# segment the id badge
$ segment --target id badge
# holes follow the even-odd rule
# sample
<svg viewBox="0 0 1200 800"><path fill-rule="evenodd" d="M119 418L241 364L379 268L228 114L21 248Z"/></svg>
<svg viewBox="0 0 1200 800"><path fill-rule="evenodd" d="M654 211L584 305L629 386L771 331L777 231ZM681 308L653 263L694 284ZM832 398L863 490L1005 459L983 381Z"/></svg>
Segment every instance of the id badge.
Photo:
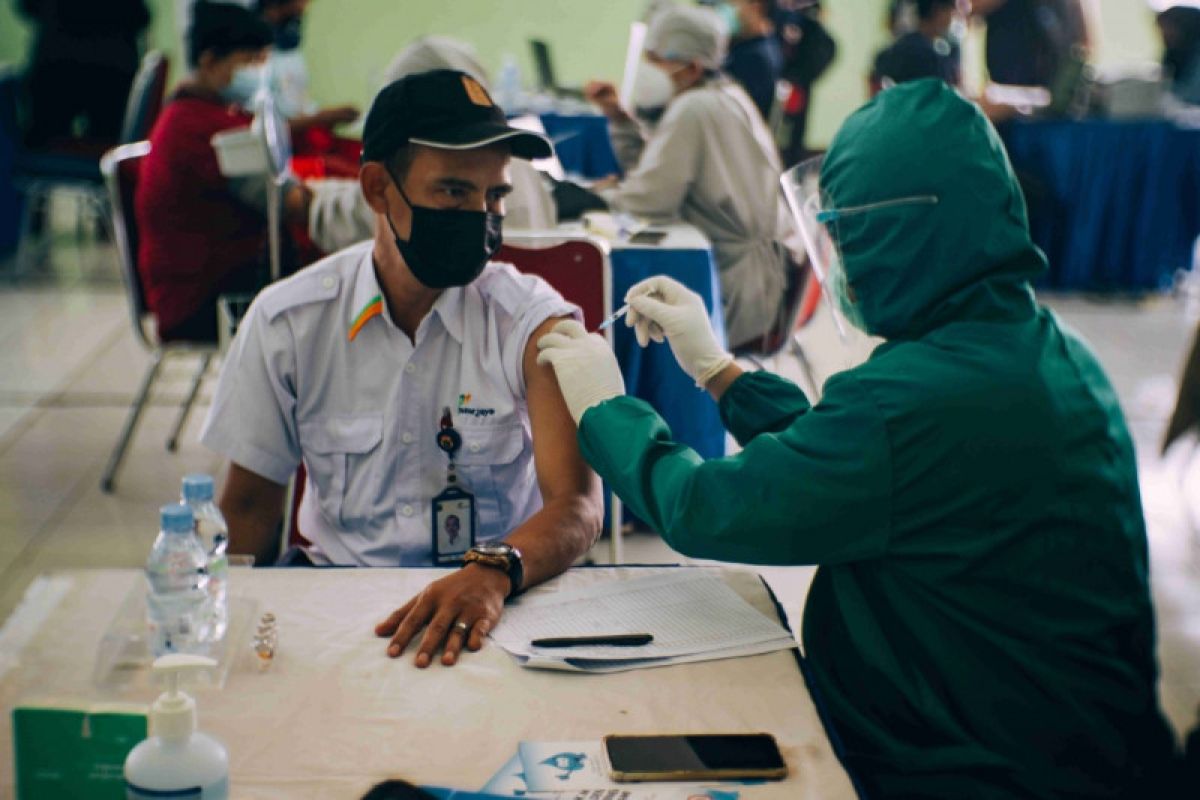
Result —
<svg viewBox="0 0 1200 800"><path fill-rule="evenodd" d="M476 536L475 523L475 498L471 493L454 486L449 486L432 500L433 550L435 565L458 564L467 551L474 545Z"/></svg>

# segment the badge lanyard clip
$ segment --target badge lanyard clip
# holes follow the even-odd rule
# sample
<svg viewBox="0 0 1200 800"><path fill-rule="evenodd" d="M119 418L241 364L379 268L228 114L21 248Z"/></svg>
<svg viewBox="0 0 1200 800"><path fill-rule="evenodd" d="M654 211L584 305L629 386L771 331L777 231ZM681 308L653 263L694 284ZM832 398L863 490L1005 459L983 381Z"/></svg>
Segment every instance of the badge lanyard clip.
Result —
<svg viewBox="0 0 1200 800"><path fill-rule="evenodd" d="M458 564L469 548L474 545L476 537L475 497L458 485L455 457L462 445L462 437L454 427L451 409L444 406L436 439L438 447L448 455L446 486L432 501L432 546L435 565Z"/></svg>

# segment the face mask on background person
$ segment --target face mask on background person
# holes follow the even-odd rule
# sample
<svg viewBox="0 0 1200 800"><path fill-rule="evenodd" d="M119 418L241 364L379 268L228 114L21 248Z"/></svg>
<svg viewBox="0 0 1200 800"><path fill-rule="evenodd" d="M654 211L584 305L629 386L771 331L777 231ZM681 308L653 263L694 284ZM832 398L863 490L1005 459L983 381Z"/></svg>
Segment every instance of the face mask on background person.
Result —
<svg viewBox="0 0 1200 800"><path fill-rule="evenodd" d="M234 72L230 84L221 91L222 98L231 103L236 104L244 108L250 108L253 99L263 82L264 71L262 64L253 64L237 68Z"/></svg>
<svg viewBox="0 0 1200 800"><path fill-rule="evenodd" d="M394 236L397 248L414 276L424 285L432 289L442 289L470 284L481 274L487 263L501 246L503 216L489 212L454 209L440 209L415 205L410 202L399 182L392 176L393 181L411 213L411 227L408 241L400 239L389 216L387 220Z"/></svg>
<svg viewBox="0 0 1200 800"><path fill-rule="evenodd" d="M302 26L302 17L294 16L275 24L272 29L275 50L288 51L298 48L301 42Z"/></svg>
<svg viewBox="0 0 1200 800"><path fill-rule="evenodd" d="M726 29L730 38L736 38L740 32L741 28L741 22L736 9L733 4L727 2L723 2L716 5L714 9L724 21Z"/></svg>
<svg viewBox="0 0 1200 800"><path fill-rule="evenodd" d="M645 119L657 120L675 95L675 87L668 72L662 68L649 63L644 63L639 66L635 79L633 90L633 103L638 116Z"/></svg>

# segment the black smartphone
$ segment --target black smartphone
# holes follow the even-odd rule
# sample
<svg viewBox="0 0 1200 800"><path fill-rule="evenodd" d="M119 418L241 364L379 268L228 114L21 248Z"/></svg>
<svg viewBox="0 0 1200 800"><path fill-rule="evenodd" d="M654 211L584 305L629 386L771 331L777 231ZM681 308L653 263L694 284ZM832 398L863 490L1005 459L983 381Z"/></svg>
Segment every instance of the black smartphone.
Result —
<svg viewBox="0 0 1200 800"><path fill-rule="evenodd" d="M604 737L604 745L610 767L611 777L617 781L665 781L752 778L778 779L787 776L787 768L774 737L766 733L744 734L612 735Z"/></svg>
<svg viewBox="0 0 1200 800"><path fill-rule="evenodd" d="M629 240L631 244L644 245L657 245L663 241L667 235L666 231L648 229L644 229L633 234Z"/></svg>

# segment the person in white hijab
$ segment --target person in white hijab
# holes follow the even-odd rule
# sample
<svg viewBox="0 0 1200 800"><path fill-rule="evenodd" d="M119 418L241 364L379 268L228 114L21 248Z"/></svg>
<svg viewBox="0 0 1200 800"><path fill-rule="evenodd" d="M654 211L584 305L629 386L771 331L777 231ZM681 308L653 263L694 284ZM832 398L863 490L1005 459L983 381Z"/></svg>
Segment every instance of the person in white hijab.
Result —
<svg viewBox="0 0 1200 800"><path fill-rule="evenodd" d="M639 108L665 104L665 112L652 132L642 127L623 106L612 83L594 81L584 88L588 97L608 118L611 139L625 177L617 183L593 186L613 209L658 222L682 219L700 229L711 242L719 270L728 340L734 348L753 343L774 329L783 314L793 254L799 252L779 183L782 167L776 146L753 102L739 85L720 72L729 38L722 19L709 9L687 6L670 6L653 17L646 39L646 62L636 101Z"/></svg>
<svg viewBox="0 0 1200 800"><path fill-rule="evenodd" d="M333 252L372 236L375 216L363 197L356 180L327 179L311 183L314 195L309 214L309 234L317 246L327 252ZM457 69L474 77L487 88L487 74L469 45L449 37L427 36L413 41L396 56L384 73L384 85L409 75L440 69ZM544 179L530 163L520 159L513 159L510 166L513 191L505 200L505 229L546 230L556 225L556 207Z"/></svg>

